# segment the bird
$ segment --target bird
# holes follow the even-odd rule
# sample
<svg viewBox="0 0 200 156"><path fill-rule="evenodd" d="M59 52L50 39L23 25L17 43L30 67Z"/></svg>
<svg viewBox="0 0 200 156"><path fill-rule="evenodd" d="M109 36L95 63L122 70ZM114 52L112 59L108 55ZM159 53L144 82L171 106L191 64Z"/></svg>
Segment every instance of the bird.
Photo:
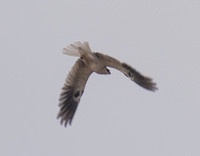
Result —
<svg viewBox="0 0 200 156"><path fill-rule="evenodd" d="M59 107L60 109L58 113L57 118L58 119L60 118L61 125L64 124L64 126L71 125L72 121L78 105L83 94L86 83L89 77L93 73L102 74L107 75L111 73L108 67L114 68L118 70L131 80L140 86L146 89L151 91L155 91L158 89L155 82L150 78L143 75L135 69L126 63L121 62L113 57L97 52L93 52L90 48L89 43L85 41L83 42L78 41L63 48L63 54L79 57L75 63L71 70L68 74L60 95L59 102Z"/></svg>

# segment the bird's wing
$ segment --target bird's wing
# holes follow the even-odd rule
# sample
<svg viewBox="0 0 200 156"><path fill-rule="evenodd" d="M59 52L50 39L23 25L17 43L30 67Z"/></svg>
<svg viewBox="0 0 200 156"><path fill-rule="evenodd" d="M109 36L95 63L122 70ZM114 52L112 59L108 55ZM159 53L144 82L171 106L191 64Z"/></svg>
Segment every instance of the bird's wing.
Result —
<svg viewBox="0 0 200 156"><path fill-rule="evenodd" d="M61 118L61 125L64 121L64 125L67 126L68 122L71 125L72 120L76 110L81 97L84 91L85 86L88 79L92 72L88 65L87 65L80 59L78 59L72 68L68 75L60 96L59 101L60 110L57 116L57 118Z"/></svg>
<svg viewBox="0 0 200 156"><path fill-rule="evenodd" d="M157 83L154 83L152 79L141 74L136 70L129 65L125 63L122 63L118 60L114 58L107 55L106 55L99 53L95 53L95 54L100 60L104 61L104 62L106 66L114 68L120 71L126 75L129 78L136 83L144 88L149 90L154 91L157 89L156 84Z"/></svg>

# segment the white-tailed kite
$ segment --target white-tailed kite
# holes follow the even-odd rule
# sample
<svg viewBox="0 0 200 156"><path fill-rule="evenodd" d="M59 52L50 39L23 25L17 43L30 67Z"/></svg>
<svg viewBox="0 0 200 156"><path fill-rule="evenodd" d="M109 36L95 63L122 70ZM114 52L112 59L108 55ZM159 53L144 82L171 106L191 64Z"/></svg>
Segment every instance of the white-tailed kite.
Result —
<svg viewBox="0 0 200 156"><path fill-rule="evenodd" d="M110 70L106 67L111 67L116 69L120 71L126 75L126 76L139 85L149 90L154 91L157 89L156 85L157 84L153 82L151 78L147 77L144 76L137 71L129 65L125 63L122 63L116 59L107 55L105 55L101 53L96 52L92 52L89 46L89 42L74 42L76 43L70 45L63 49L63 53L67 55L80 57L76 62L69 73L67 77L59 99L59 104L60 110L57 116L57 118L61 118L61 124L64 124L66 126L71 123L81 97L83 94L86 83L90 75L94 72L98 73L99 74L110 74Z"/></svg>

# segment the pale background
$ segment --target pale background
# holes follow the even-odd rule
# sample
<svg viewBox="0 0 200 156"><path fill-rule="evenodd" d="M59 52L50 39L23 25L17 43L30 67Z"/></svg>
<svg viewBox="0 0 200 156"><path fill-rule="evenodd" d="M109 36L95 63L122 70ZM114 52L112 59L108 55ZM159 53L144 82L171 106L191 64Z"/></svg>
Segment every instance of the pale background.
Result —
<svg viewBox="0 0 200 156"><path fill-rule="evenodd" d="M0 156L7 156L134 156L200 156L200 150L200 54L200 0L84 0L16 0L2 1L0 3L0 17L1 21L0 28L0 96ZM73 65L77 58L63 55L61 51L63 47L76 41L89 41L92 50L102 52L115 57L131 65L145 75L152 77L158 85L159 90L154 93L146 90L133 83L118 71L111 69L112 75L106 76L94 74L90 77L74 119L72 125L64 129L56 118L58 110L58 99L67 74Z"/></svg>

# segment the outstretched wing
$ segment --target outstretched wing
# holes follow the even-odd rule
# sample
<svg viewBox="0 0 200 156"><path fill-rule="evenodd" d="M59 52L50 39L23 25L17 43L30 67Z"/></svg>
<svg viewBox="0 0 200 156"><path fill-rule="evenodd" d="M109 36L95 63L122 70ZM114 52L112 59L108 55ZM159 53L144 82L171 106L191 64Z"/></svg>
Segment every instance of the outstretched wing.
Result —
<svg viewBox="0 0 200 156"><path fill-rule="evenodd" d="M100 60L104 61L104 62L106 66L114 68L120 71L126 75L129 78L136 83L144 88L149 90L154 91L157 89L156 84L157 83L154 83L152 79L141 74L136 70L129 65L125 63L122 63L118 60L114 58L107 55L106 55L99 53L95 53L95 54Z"/></svg>
<svg viewBox="0 0 200 156"><path fill-rule="evenodd" d="M59 101L60 110L57 116L57 118L61 118L61 125L64 121L64 125L67 126L68 122L71 125L72 120L76 110L81 97L84 91L85 86L88 79L92 72L88 65L87 65L80 59L78 59L75 64L72 68L68 75L60 96Z"/></svg>

